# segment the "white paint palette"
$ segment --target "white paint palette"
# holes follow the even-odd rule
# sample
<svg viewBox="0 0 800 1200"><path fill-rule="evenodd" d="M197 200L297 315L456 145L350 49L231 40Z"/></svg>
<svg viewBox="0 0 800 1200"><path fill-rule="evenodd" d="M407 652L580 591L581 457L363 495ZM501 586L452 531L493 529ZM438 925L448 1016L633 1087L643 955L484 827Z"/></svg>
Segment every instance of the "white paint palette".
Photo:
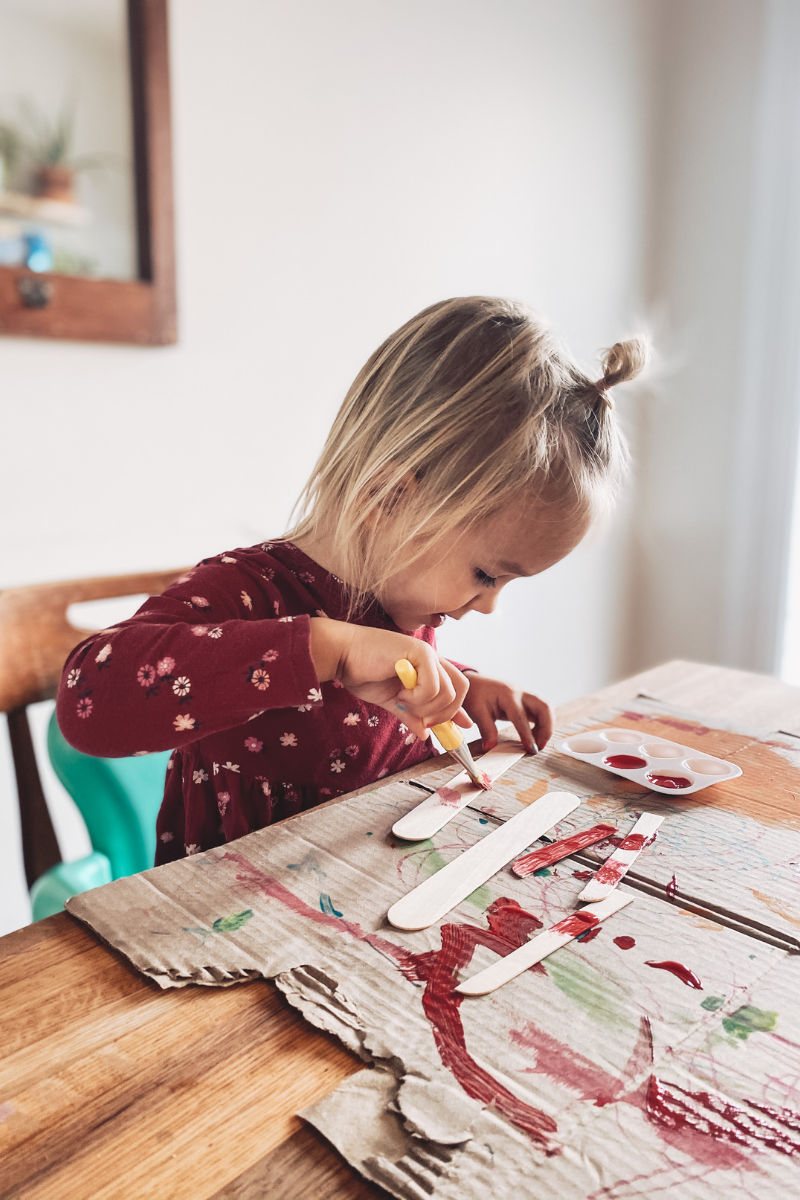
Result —
<svg viewBox="0 0 800 1200"><path fill-rule="evenodd" d="M640 784L652 791L673 796L688 795L709 786L739 777L743 771L735 763L711 756L687 746L628 728L615 727L572 734L558 743L556 748L568 756L600 767L612 773Z"/></svg>

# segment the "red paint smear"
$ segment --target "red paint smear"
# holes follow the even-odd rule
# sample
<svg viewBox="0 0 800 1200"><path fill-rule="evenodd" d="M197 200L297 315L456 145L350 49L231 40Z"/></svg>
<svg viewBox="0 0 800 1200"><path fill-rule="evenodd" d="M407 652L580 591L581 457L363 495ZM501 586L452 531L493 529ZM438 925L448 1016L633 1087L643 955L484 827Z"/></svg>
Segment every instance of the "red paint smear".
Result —
<svg viewBox="0 0 800 1200"><path fill-rule="evenodd" d="M528 1021L522 1029L509 1031L511 1040L515 1045L535 1050L535 1066L524 1069L528 1074L544 1074L577 1092L581 1099L593 1101L595 1106L602 1107L621 1098L629 1085L651 1064L653 1059L652 1038L649 1019L644 1015L640 1020L640 1029L636 1044L620 1077L615 1077L593 1062Z"/></svg>
<svg viewBox="0 0 800 1200"><path fill-rule="evenodd" d="M677 893L678 887L675 874L673 874L672 878L665 888L666 898L673 899Z"/></svg>
<svg viewBox="0 0 800 1200"><path fill-rule="evenodd" d="M632 936L624 935L613 938L615 946L616 944L620 949L627 950L633 948L636 944L635 940Z"/></svg>
<svg viewBox="0 0 800 1200"><path fill-rule="evenodd" d="M667 775L654 773L651 773L646 776L647 781L663 788L674 790L682 790L692 786L692 781L685 777Z"/></svg>
<svg viewBox="0 0 800 1200"><path fill-rule="evenodd" d="M633 712L625 712L621 714L621 719L627 719L637 722L645 722L656 720L659 724L685 732L693 733L701 737L721 730L657 714L657 716Z"/></svg>
<svg viewBox="0 0 800 1200"><path fill-rule="evenodd" d="M442 950L413 954L377 935L364 933L358 925L314 909L240 855L229 850L222 856L241 868L237 881L282 903L292 911L319 924L333 926L374 946L396 960L403 974L412 981L428 980L423 1002L443 1062L469 1095L491 1105L550 1154L558 1152L548 1142L547 1135L557 1131L553 1119L518 1099L475 1063L466 1048L463 1028L457 1010L463 997L453 991L459 971L468 966L476 945L483 945L502 955L526 943L529 933L542 927L542 922L510 899L500 898L487 909L488 930L466 925L442 926ZM790 1156L800 1152L800 1139L791 1135L800 1127L796 1114L745 1100L748 1105L792 1133L786 1134L735 1105L704 1092L689 1092L650 1076L647 1085L626 1093L626 1089L653 1060L652 1039L648 1018L641 1017L639 1038L622 1074L618 1079L529 1023L523 1031L510 1031L511 1041L536 1048L537 1064L530 1072L548 1074L601 1106L620 1100L643 1109L665 1138L699 1161L712 1161L719 1166L720 1142L770 1147ZM728 1145L729 1165L749 1165L732 1144ZM719 1146L715 1158L709 1159L704 1135L710 1135ZM733 1126L736 1133L714 1122L711 1113L721 1116ZM547 974L542 963L530 969ZM702 1115L688 1106L687 1099L700 1108Z"/></svg>
<svg viewBox="0 0 800 1200"><path fill-rule="evenodd" d="M647 766L647 760L631 755L613 755L603 760L603 765L613 768L631 770Z"/></svg>
<svg viewBox="0 0 800 1200"><path fill-rule="evenodd" d="M596 874L596 881L600 884L613 886L620 882L627 870L630 864L612 857L607 860L599 869Z"/></svg>
<svg viewBox="0 0 800 1200"><path fill-rule="evenodd" d="M521 878L552 864L588 846L605 839L615 832L615 826L608 824L599 824L587 829L583 830L568 837L552 843L523 856L514 862L511 867L514 874Z"/></svg>
<svg viewBox="0 0 800 1200"><path fill-rule="evenodd" d="M486 772L478 772L479 784L483 790L492 790L492 781Z"/></svg>
<svg viewBox="0 0 800 1200"><path fill-rule="evenodd" d="M592 878L593 871L585 870L581 870L579 871L575 871L572 873L574 878L584 881L587 881Z"/></svg>
<svg viewBox="0 0 800 1200"><path fill-rule="evenodd" d="M442 1063L449 1069L469 1096L493 1107L549 1154L557 1153L548 1136L556 1131L557 1125L551 1117L521 1100L503 1086L488 1072L478 1065L466 1049L465 1036L458 1009L464 997L454 991L458 973L470 964L476 944L487 945L503 954L526 943L531 920L540 928L542 923L520 908L515 901L500 898L487 909L490 931L467 925L444 924L441 928L442 950L415 956L420 975L428 981L422 1002L431 1026Z"/></svg>
<svg viewBox="0 0 800 1200"><path fill-rule="evenodd" d="M459 808L464 802L464 798L457 790L444 786L437 791L437 797L440 803L448 807Z"/></svg>
<svg viewBox="0 0 800 1200"><path fill-rule="evenodd" d="M578 937L577 940L583 944L590 942L600 934L602 928L599 923L595 928L591 928L586 932Z"/></svg>
<svg viewBox="0 0 800 1200"><path fill-rule="evenodd" d="M660 962L648 961L644 964L653 968L665 970L673 974L685 984L697 990L703 990L703 986L696 974L682 964L671 960Z"/></svg>
<svg viewBox="0 0 800 1200"><path fill-rule="evenodd" d="M538 918L522 909L516 901L501 897L487 908L488 930L468 925L445 924L441 928L442 950L413 954L377 935L364 932L358 924L323 913L308 905L276 880L262 872L240 854L228 851L220 857L231 861L241 869L236 881L282 903L292 911L317 923L332 926L371 945L396 960L405 977L413 982L426 981L423 1008L433 1028L433 1034L441 1060L469 1096L493 1107L549 1154L558 1153L548 1137L558 1129L555 1121L546 1114L516 1097L476 1062L468 1052L458 1009L464 997L454 991L458 973L469 965L477 945L482 945L503 956L525 944L530 933L543 927ZM530 969L547 974L541 963Z"/></svg>
<svg viewBox="0 0 800 1200"><path fill-rule="evenodd" d="M642 833L631 833L624 838L619 847L620 850L629 851L640 851L654 840L654 835L646 838Z"/></svg>
<svg viewBox="0 0 800 1200"><path fill-rule="evenodd" d="M786 1110L776 1110L745 1100L752 1108L769 1116L776 1125L771 1124L740 1106L720 1096L703 1091L692 1092L651 1075L648 1084L646 1098L646 1113L650 1120L673 1131L689 1130L705 1134L719 1141L756 1149L767 1147L789 1156L800 1154L800 1139L795 1135L796 1121L786 1120Z"/></svg>
<svg viewBox="0 0 800 1200"><path fill-rule="evenodd" d="M554 933L576 935L587 932L593 927L599 924L598 918L589 912L583 911L577 911L553 926L550 931Z"/></svg>

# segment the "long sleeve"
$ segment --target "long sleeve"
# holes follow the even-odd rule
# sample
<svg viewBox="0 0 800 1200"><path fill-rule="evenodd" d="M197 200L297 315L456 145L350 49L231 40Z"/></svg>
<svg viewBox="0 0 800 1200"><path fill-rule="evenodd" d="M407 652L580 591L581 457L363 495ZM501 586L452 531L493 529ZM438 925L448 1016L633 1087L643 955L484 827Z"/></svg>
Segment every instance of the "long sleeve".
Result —
<svg viewBox="0 0 800 1200"><path fill-rule="evenodd" d="M255 565L244 551L203 562L160 596L149 599L132 619L84 640L70 655L64 670L57 706L59 724L68 742L85 753L113 757L178 748L217 732L239 726L269 709L322 704L322 695L310 651L310 614L302 612L302 603L291 603L299 587L295 579L275 580L275 570Z"/></svg>

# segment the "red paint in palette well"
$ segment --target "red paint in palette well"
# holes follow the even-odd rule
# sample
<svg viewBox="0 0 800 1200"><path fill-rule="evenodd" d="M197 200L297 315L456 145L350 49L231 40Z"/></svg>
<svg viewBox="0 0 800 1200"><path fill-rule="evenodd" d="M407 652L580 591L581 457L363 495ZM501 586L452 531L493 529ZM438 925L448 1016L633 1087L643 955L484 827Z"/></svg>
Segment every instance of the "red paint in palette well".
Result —
<svg viewBox="0 0 800 1200"><path fill-rule="evenodd" d="M651 773L647 775L647 781L663 788L673 790L682 790L692 786L692 781L685 777L657 774Z"/></svg>
<svg viewBox="0 0 800 1200"><path fill-rule="evenodd" d="M543 847L521 857L513 863L511 869L514 874L521 878L529 875L597 842L607 838L615 833L615 826L605 823L601 823Z"/></svg>
<svg viewBox="0 0 800 1200"><path fill-rule="evenodd" d="M667 960L661 962L647 961L645 965L670 972L682 981L686 985L699 990L703 990L702 984L696 974L682 964L671 960Z"/></svg>
<svg viewBox="0 0 800 1200"><path fill-rule="evenodd" d="M603 761L603 765L616 769L623 770L632 770L641 768L647 765L646 760L632 755L615 755L607 757Z"/></svg>

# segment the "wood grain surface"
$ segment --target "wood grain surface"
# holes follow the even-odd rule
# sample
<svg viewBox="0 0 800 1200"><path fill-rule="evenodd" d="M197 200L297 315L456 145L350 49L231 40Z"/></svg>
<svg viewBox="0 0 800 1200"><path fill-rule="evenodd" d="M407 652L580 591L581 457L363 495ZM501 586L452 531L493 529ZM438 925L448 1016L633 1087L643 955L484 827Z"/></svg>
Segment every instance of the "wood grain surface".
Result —
<svg viewBox="0 0 800 1200"><path fill-rule="evenodd" d="M307 1025L268 982L256 982L225 989L190 988L162 991L133 971L120 957L64 913L0 939L0 1197L57 1200L357 1200L387 1194L360 1179L332 1149L293 1114L330 1090L363 1065L331 1038ZM718 717L775 729L800 725L800 691L775 680L686 663L669 663L564 707L558 714L562 724L642 693Z"/></svg>

